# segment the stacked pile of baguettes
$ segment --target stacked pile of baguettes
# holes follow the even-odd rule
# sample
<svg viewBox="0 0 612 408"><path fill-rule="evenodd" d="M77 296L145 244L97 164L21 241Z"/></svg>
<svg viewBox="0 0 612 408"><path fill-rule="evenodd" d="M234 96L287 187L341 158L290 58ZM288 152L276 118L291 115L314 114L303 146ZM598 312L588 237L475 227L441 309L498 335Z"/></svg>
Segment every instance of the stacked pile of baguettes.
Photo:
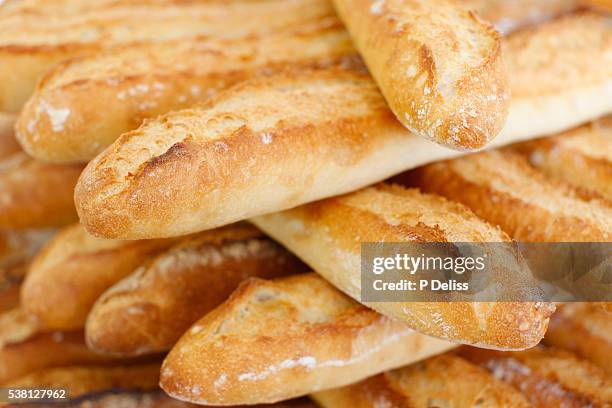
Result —
<svg viewBox="0 0 612 408"><path fill-rule="evenodd" d="M612 120L604 118L612 111L612 21L602 0L596 5L570 0L314 0L14 0L0 8L0 212L0 385L65 387L86 406L183 407L189 404L167 398L157 388L180 400L213 406L270 403L309 395L322 407L606 407L612 405L612 314L601 304L569 304L558 307L545 303L360 303L360 243L376 241L612 241ZM498 149L436 163L490 143ZM305 399L276 406L311 407ZM387 183L366 187L428 163Z"/></svg>

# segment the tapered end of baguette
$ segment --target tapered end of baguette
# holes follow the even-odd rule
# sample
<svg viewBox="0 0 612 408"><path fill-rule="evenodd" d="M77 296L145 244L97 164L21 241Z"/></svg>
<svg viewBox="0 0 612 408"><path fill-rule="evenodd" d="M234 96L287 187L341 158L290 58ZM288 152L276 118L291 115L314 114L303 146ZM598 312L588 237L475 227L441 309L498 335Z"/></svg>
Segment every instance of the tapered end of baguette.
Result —
<svg viewBox="0 0 612 408"><path fill-rule="evenodd" d="M361 296L360 280L361 242L508 242L509 236L482 220L466 207L433 194L424 194L417 190L382 184L353 193L314 203L283 212L254 218L253 222L265 232L288 248L344 292L357 299ZM404 301L368 303L367 305L383 314L404 322L410 327L422 333L451 341L498 349L523 349L535 346L543 337L555 306L545 302L470 302L464 301L442 302L426 302ZM512 291L514 284L508 285L507 299L524 299L529 290L529 299L540 299L530 271L517 249L507 246L496 252L497 261L491 263L491 272L501 283L505 277L512 276L513 282L521 282L516 293Z"/></svg>
<svg viewBox="0 0 612 408"><path fill-rule="evenodd" d="M500 132L506 121L509 105L509 86L501 46L501 36L491 25L457 2L447 1L416 1L390 0L374 2L367 0L336 0L335 4L341 18L345 23L369 69L398 120L416 134L455 149L471 150L483 147Z"/></svg>
<svg viewBox="0 0 612 408"><path fill-rule="evenodd" d="M273 402L307 394L317 390L345 385L385 370L406 364L452 348L453 344L424 336L353 301L339 292L316 274L307 274L271 281L253 279L241 285L229 300L193 325L167 356L161 371L161 387L170 395L181 400L210 405L235 405Z"/></svg>

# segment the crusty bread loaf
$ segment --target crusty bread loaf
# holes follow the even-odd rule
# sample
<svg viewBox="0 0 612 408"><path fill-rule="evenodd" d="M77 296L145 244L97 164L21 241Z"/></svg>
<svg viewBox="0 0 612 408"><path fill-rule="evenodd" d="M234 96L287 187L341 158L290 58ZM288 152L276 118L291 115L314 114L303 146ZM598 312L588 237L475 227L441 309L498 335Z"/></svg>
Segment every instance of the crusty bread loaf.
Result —
<svg viewBox="0 0 612 408"><path fill-rule="evenodd" d="M590 303L568 303L558 307L558 311L552 316L545 339L546 343L556 347L569 350L599 366L612 375L612 367L610 363L610 354L612 350L612 315L598 304Z"/></svg>
<svg viewBox="0 0 612 408"><path fill-rule="evenodd" d="M341 388L314 394L313 398L324 408L343 408L347 407L360 408L425 408L436 407L469 408L479 407L498 408L528 408L533 407L518 390L496 379L485 370L453 354L445 354L405 367L375 376L358 383Z"/></svg>
<svg viewBox="0 0 612 408"><path fill-rule="evenodd" d="M138 127L143 120L169 111L188 107L211 96L221 90L248 78L301 67L316 67L340 64L361 64L348 35L337 20L330 20L330 26L321 25L297 34L281 34L239 41L179 40L124 48L62 64L45 77L23 109L16 127L19 141L28 153L41 160L59 163L89 161L125 132ZM95 102L91 100L92 92L96 94Z"/></svg>
<svg viewBox="0 0 612 408"><path fill-rule="evenodd" d="M119 241L98 239L90 236L78 223L61 230L35 257L22 287L21 299L24 309L38 317L45 328L56 330L69 330L83 328L87 315L97 298L109 287L132 272L144 261L166 249L176 241L171 239L165 240Z"/></svg>
<svg viewBox="0 0 612 408"><path fill-rule="evenodd" d="M456 153L409 134L394 118L373 82L363 74L328 70L283 75L255 80L233 87L202 106L161 116L122 136L86 168L74 193L81 221L92 234L112 238L146 238L178 235L226 224L257 215L287 209L308 202L361 188L406 169L451 156ZM580 13L510 37L507 48L514 65L512 80L517 86L508 124L496 141L501 145L573 126L612 109L612 64L583 64L584 60L604 60L612 55L612 30L605 17ZM536 64L546 54L549 64ZM575 37L589 39L576 45Z"/></svg>
<svg viewBox="0 0 612 408"><path fill-rule="evenodd" d="M0 160L20 150L19 144L17 142L14 135L13 128L16 116L12 114L7 114L0 111Z"/></svg>
<svg viewBox="0 0 612 408"><path fill-rule="evenodd" d="M149 391L156 390L159 376L159 363L147 363L149 364L114 366L75 366L44 369L4 383L3 386L14 388L55 388L66 389L69 393L70 398L76 398L80 396L104 391L117 390L124 390Z"/></svg>
<svg viewBox="0 0 612 408"><path fill-rule="evenodd" d="M524 135L548 135L564 131L610 113L610 108L605 101L612 101L612 27L609 16L604 16L590 12L574 14L512 34L504 42L504 54L509 76L512 99L507 124L499 138L515 136L514 141L525 139Z"/></svg>
<svg viewBox="0 0 612 408"><path fill-rule="evenodd" d="M476 10L480 17L494 24L497 30L503 34L507 34L527 26L541 23L576 10L579 6L579 0L461 0L462 5L469 9Z"/></svg>
<svg viewBox="0 0 612 408"><path fill-rule="evenodd" d="M609 407L612 400L612 380L602 369L565 351L542 348L535 348L520 352L513 352L503 353L471 348L461 349L460 354L468 359L485 367L493 373L495 377L513 386L523 392L534 406L538 408L559 407L584 407L605 408Z"/></svg>
<svg viewBox="0 0 612 408"><path fill-rule="evenodd" d="M346 26L371 73L398 120L415 134L456 149L462 150L480 148L492 140L502 128L507 116L509 101L509 87L501 50L501 38L491 25L483 21L457 1L441 0L333 0L336 10Z"/></svg>
<svg viewBox="0 0 612 408"><path fill-rule="evenodd" d="M249 404L279 401L319 390L342 386L386 370L416 361L452 348L453 344L421 335L396 322L362 306L342 294L320 277L312 273L268 281L254 278L241 285L230 299L196 323L179 341L166 358L162 367L160 385L170 395L182 400L213 405Z"/></svg>
<svg viewBox="0 0 612 408"><path fill-rule="evenodd" d="M283 248L264 236L253 227L243 224L216 234L212 240L210 234L187 239L141 265L134 273L114 285L99 298L89 314L86 326L87 344L96 351L118 355L140 355L168 350L191 325L205 314L223 302L242 281L252 276L271 278L306 270L305 265Z"/></svg>
<svg viewBox="0 0 612 408"><path fill-rule="evenodd" d="M607 242L612 241L612 202L575 189L568 185L550 180L530 166L524 157L509 151L490 151L439 163L435 163L416 170L407 176L407 182L426 191L436 193L467 205L479 216L494 225L498 225L515 239L529 242L584 241Z"/></svg>
<svg viewBox="0 0 612 408"><path fill-rule="evenodd" d="M276 32L290 32L300 26L333 16L333 10L326 0L299 0L295 1L271 0L252 2L208 2L163 1L151 2L105 2L96 6L96 2L60 2L54 7L44 7L33 12L27 8L19 8L0 14L0 111L17 112L33 91L38 80L45 72L59 62L80 55L91 55L113 47L144 42L154 42L199 36L238 38ZM64 111L56 111L58 119L62 117Z"/></svg>
<svg viewBox="0 0 612 408"><path fill-rule="evenodd" d="M509 242L507 235L478 218L467 208L439 197L393 186L380 185L350 194L310 204L280 213L261 216L251 219L258 227L285 246L337 287L355 299L361 299L361 242ZM365 303L376 310L404 322L412 328L425 334L457 342L499 349L520 349L535 346L544 335L553 306L545 303L523 302L516 303L500 302L403 302ZM503 250L502 261L489 263L488 271L496 276L521 276L526 282L532 277L529 269L518 253Z"/></svg>
<svg viewBox="0 0 612 408"><path fill-rule="evenodd" d="M564 133L558 136L539 139L535 141L522 143L515 146L515 150L527 156L531 165L544 172L547 176L566 181L581 188L593 190L612 201L612 116Z"/></svg>
<svg viewBox="0 0 612 408"><path fill-rule="evenodd" d="M20 140L28 153L43 161L62 162L89 161L120 135L138 126L145 119L172 110L184 108L244 79L263 74L269 74L293 67L302 67L352 63L356 53L348 35L336 19L331 18L304 28L302 33L282 34L230 41L214 41L201 39L168 41L154 44L140 44L113 50L61 64L46 76L22 111L17 127ZM503 0L493 2L478 0L468 4L484 12L483 16L504 25L520 25L568 10L570 0L539 3L532 0L523 0L520 5ZM93 92L97 97L92 101L90 97Z"/></svg>
<svg viewBox="0 0 612 408"><path fill-rule="evenodd" d="M73 201L73 191L78 178L83 168L81 165L54 165L37 162L22 152L16 152L0 161L0 229L18 229L55 227L65 225L77 219Z"/></svg>
<svg viewBox="0 0 612 408"><path fill-rule="evenodd" d="M37 334L23 341L3 346L0 350L0 383L16 379L33 372L47 368L80 364L105 364L114 362L116 359L94 353L86 348L82 332L49 332Z"/></svg>

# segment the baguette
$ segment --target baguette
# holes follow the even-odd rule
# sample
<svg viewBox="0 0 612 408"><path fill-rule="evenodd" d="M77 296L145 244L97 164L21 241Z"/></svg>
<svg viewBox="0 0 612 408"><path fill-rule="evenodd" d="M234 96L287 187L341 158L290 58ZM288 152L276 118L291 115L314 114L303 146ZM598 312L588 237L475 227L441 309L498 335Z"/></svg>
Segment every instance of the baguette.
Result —
<svg viewBox="0 0 612 408"><path fill-rule="evenodd" d="M579 7L578 0L465 0L460 1L465 7L476 11L484 19L494 24L497 30L502 34L506 35L513 32L528 26L540 24L568 13L575 11Z"/></svg>
<svg viewBox="0 0 612 408"><path fill-rule="evenodd" d="M324 408L342 408L346 407L363 408L402 408L406 407L415 408L445 407L462 408L486 407L493 408L528 408L533 407L518 390L496 379L485 370L455 355L445 354L412 365L388 372L342 388L316 393L312 397Z"/></svg>
<svg viewBox="0 0 612 408"><path fill-rule="evenodd" d="M23 109L17 127L20 141L28 153L43 161L62 162L89 161L115 140L121 134L137 127L145 119L168 111L184 108L242 80L262 74L269 74L290 68L339 64L352 65L358 58L348 35L334 18L321 24L291 35L283 34L228 42L197 39L170 41L153 44L141 44L71 61L60 65L47 75ZM518 7L505 0L493 2L476 1L473 5L501 24L510 25L501 17L511 12L512 24L525 24L530 20L569 9L568 0L538 5L531 0L525 0ZM91 93L97 94L94 102L90 97ZM64 119L56 112L67 114Z"/></svg>
<svg viewBox="0 0 612 408"><path fill-rule="evenodd" d="M612 381L604 371L584 360L580 360L570 353L565 351L541 348L536 348L520 352L504 353L474 349L463 349L460 354L464 357L490 370L496 378L513 386L526 395L534 407L589 407L598 408L609 407L612 400Z"/></svg>
<svg viewBox="0 0 612 408"><path fill-rule="evenodd" d="M23 341L3 346L0 350L0 384L17 379L33 372L49 368L79 364L107 364L116 362L116 359L94 353L86 348L82 332L49 332L45 333L39 333Z"/></svg>
<svg viewBox="0 0 612 408"><path fill-rule="evenodd" d="M359 62L349 37L336 21L331 27L321 26L307 32L292 35L282 34L252 39L226 42L198 39L187 41L183 39L156 44L143 44L72 61L61 65L46 76L25 106L16 125L19 141L28 153L40 160L58 163L89 161L123 133L135 128L145 119L173 110L189 107L225 88L249 78L299 67L311 67L341 64L351 65ZM96 93L96 100L91 102L91 93Z"/></svg>
<svg viewBox="0 0 612 408"><path fill-rule="evenodd" d="M245 225L227 230L227 234L217 234L212 241L210 234L193 238L180 243L154 258L147 261L132 274L114 285L99 298L89 314L86 326L86 336L89 347L99 352L125 356L147 354L169 350L179 338L194 322L224 301L241 281L253 276L271 278L306 270L305 266L296 258L252 227Z"/></svg>
<svg viewBox="0 0 612 408"><path fill-rule="evenodd" d="M347 195L318 202L280 213L255 217L252 222L273 238L285 246L342 291L357 300L361 299L361 242L508 242L507 235L481 220L465 207L437 196L422 194L416 190L409 190L394 186L380 185ZM412 328L422 333L456 342L498 349L519 349L531 347L538 343L544 335L553 306L542 302L403 302L364 303L379 312L404 322ZM521 276L526 285L531 276L529 269L518 253L503 250L501 261L491 263L489 272L499 275Z"/></svg>
<svg viewBox="0 0 612 408"><path fill-rule="evenodd" d="M92 234L109 238L146 238L179 235L222 225L258 215L278 211L323 198L355 190L416 166L453 156L457 153L410 135L393 117L375 85L367 75L332 70L281 75L249 81L231 88L201 106L161 116L124 135L87 166L76 188L75 198L81 221ZM612 64L588 64L583 61L604 60L612 55L612 29L605 17L592 14L577 14L510 37L506 46L514 65L512 80L516 87L509 119L505 129L495 142L500 145L564 129L606 112L612 99ZM550 64L536 64L543 54L550 58ZM588 39L576 45L575 36ZM582 110L582 100L588 100L588 109ZM580 68L580 76L573 75Z"/></svg>
<svg viewBox="0 0 612 408"><path fill-rule="evenodd" d="M73 191L78 178L83 168L81 165L54 165L37 162L22 152L18 152L0 160L0 229L24 229L56 227L65 225L77 219L73 201Z"/></svg>
<svg viewBox="0 0 612 408"><path fill-rule="evenodd" d="M419 187L425 191L439 194L468 206L479 216L494 225L498 225L514 239L529 242L608 242L612 241L612 202L575 189L568 185L551 181L531 167L525 158L509 151L490 151L445 162L432 164L417 170L406 177L408 184Z"/></svg>
<svg viewBox="0 0 612 408"><path fill-rule="evenodd" d="M612 116L604 119L567 132L558 136L540 139L532 142L522 143L515 147L516 151L527 156L530 164L550 177L568 182L578 187L592 190L612 201Z"/></svg>
<svg viewBox="0 0 612 408"><path fill-rule="evenodd" d="M396 118L415 134L455 149L466 150L483 147L501 131L507 117L509 102L509 86L502 55L500 34L457 1L441 0L333 0L336 10L343 21Z"/></svg>
<svg viewBox="0 0 612 408"><path fill-rule="evenodd" d="M98 297L108 288L130 273L144 261L164 251L177 240L163 240L121 241L95 239L88 235L78 223L61 230L39 253L33 261L22 287L21 296L22 307L28 312L38 317L45 328L52 330L71 330L83 328L88 313Z"/></svg>
<svg viewBox="0 0 612 408"><path fill-rule="evenodd" d="M34 12L26 8L10 10L0 15L0 111L17 113L32 93L39 78L57 63L77 56L92 55L112 48L141 43L158 43L163 41L199 37L241 38L279 32L290 32L304 25L315 24L327 18L335 18L332 7L324 0L299 0L295 1L272 0L251 2L178 2L174 1L150 2L106 2L101 6L90 6L81 1L75 9L74 3L59 3L57 7L43 7ZM59 111L57 118L63 117L63 111Z"/></svg>
<svg viewBox="0 0 612 408"><path fill-rule="evenodd" d="M10 388L59 388L68 390L70 398L74 398L93 393L98 393L103 391L118 390L150 391L156 390L159 374L159 363L149 363L147 364L119 366L75 366L44 369L5 383L4 386Z"/></svg>
<svg viewBox="0 0 612 408"><path fill-rule="evenodd" d="M253 278L241 285L230 299L196 323L179 341L167 356L162 367L160 385L169 395L179 399L201 404L220 405L268 403L304 395L316 391L345 385L383 371L419 360L452 348L453 344L421 335L396 322L362 306L343 295L320 277L312 273L269 281Z"/></svg>
<svg viewBox="0 0 612 408"><path fill-rule="evenodd" d="M16 116L12 114L8 114L0 112L0 160L20 150L19 144L17 142L15 138L13 128Z"/></svg>
<svg viewBox="0 0 612 408"><path fill-rule="evenodd" d="M545 342L552 346L569 350L581 357L590 361L612 375L612 367L610 363L610 353L612 349L612 316L599 305L591 303L569 303L560 306L558 310L552 317L545 338Z"/></svg>

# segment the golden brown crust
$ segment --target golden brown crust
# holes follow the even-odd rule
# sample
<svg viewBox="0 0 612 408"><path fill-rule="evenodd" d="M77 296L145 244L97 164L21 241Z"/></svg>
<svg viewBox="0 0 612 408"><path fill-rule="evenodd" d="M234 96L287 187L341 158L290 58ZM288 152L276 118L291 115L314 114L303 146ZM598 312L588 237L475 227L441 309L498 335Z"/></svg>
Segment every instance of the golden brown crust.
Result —
<svg viewBox="0 0 612 408"><path fill-rule="evenodd" d="M75 194L81 220L91 233L110 238L145 238L177 235L214 227L257 215L291 208L304 203L354 190L389 177L403 170L452 156L457 153L409 135L393 117L380 93L369 77L360 74L330 70L283 75L254 80L230 89L205 105L162 116L121 137L85 169ZM600 40L594 41L588 58L588 42L580 42L579 53L574 45L576 32L593 32L586 37L604 37L612 32L604 17L580 14L549 24L520 38L527 43L513 48L516 61L533 61L546 55L557 72L553 75L539 67L540 74L554 79L544 82L557 90L551 94L531 94L512 100L511 118L496 143L504 144L573 126L608 110L612 97L611 74L582 80L569 86L563 71L574 72L575 60L604 60L612 54ZM598 72L612 66L612 62L593 68ZM538 66L525 67L527 79ZM532 78L530 83L536 92L540 81ZM520 63L512 78L522 77ZM530 41L547 43L529 48ZM581 66L583 78L590 68Z"/></svg>
<svg viewBox="0 0 612 408"><path fill-rule="evenodd" d="M429 165L417 170L406 176L406 183L419 187L426 191L439 194L467 205L479 216L494 225L498 225L514 239L531 242L583 241L608 242L612 240L612 204L608 201L577 190L567 185L550 180L530 166L524 157L507 150L485 152L453 160Z"/></svg>
<svg viewBox="0 0 612 408"><path fill-rule="evenodd" d="M599 9L605 12L612 12L612 1L608 0L581 0L580 3L589 7L593 7L594 8Z"/></svg>
<svg viewBox="0 0 612 408"><path fill-rule="evenodd" d="M365 408L375 408L383 406L387 408L420 408L439 407L470 408L482 406L494 408L528 408L532 406L518 390L496 379L485 370L453 354L445 354L405 367L385 373L346 387L314 394L313 398L324 408L340 408L344 407Z"/></svg>
<svg viewBox="0 0 612 408"><path fill-rule="evenodd" d="M115 359L97 354L86 348L82 332L50 332L48 333L39 333L28 339L14 344L6 345L0 349L0 383L11 381L36 371L54 367L82 364L104 364L113 362Z"/></svg>
<svg viewBox="0 0 612 408"><path fill-rule="evenodd" d="M612 68L606 65L612 58L608 55L612 47L612 31L609 17L594 12L579 12L558 19L549 23L516 32L505 39L504 50L509 72L521 72L521 75L510 75L510 81L513 99L521 99L537 94L557 94L569 88L585 87L605 82L608 86L601 86L603 92L608 92L609 82L612 75ZM594 55L601 55L603 64L593 68L587 60ZM561 53L554 52L560 42L572 47ZM585 68L589 73L588 77L584 75ZM575 38L580 38L579 43Z"/></svg>
<svg viewBox="0 0 612 408"><path fill-rule="evenodd" d="M461 0L462 5L469 9L476 10L482 18L494 24L497 30L501 33L505 35L527 26L536 25L573 11L576 10L579 5L577 0L469 0Z"/></svg>
<svg viewBox="0 0 612 408"><path fill-rule="evenodd" d="M29 312L37 316L47 329L68 330L82 328L88 313L97 298L109 287L130 273L145 260L161 252L177 241L175 240L117 241L97 239L89 236L78 223L61 230L37 255L33 262L23 285L21 294L23 307Z"/></svg>
<svg viewBox="0 0 612 408"><path fill-rule="evenodd" d="M393 112L400 122L418 135L456 149L466 150L482 147L497 135L505 123L509 102L509 91L504 62L502 58L500 37L493 27L455 1L437 0L334 0L336 8Z"/></svg>
<svg viewBox="0 0 612 408"><path fill-rule="evenodd" d="M15 115L6 113L0 112L0 160L20 150L19 144L17 142L14 136L13 127L16 117Z"/></svg>
<svg viewBox="0 0 612 408"><path fill-rule="evenodd" d="M451 348L452 344L421 335L396 322L362 306L343 295L316 274L306 274L270 281L252 279L241 285L230 299L196 323L179 341L165 359L161 373L161 386L170 396L193 402L216 405L249 404L279 401L319 390L345 385L382 371L415 361Z"/></svg>
<svg viewBox="0 0 612 408"><path fill-rule="evenodd" d="M294 35L282 34L238 41L220 41L199 39L170 41L159 44L144 44L123 48L87 58L78 59L62 64L45 77L23 109L16 127L19 140L28 153L41 160L59 163L89 161L115 140L119 135L137 127L145 119L177 109L183 109L245 79L301 67L320 67L334 65L350 65L360 62L347 34L337 21L330 21L331 27L322 25ZM90 99L92 92L96 94L95 102Z"/></svg>
<svg viewBox="0 0 612 408"><path fill-rule="evenodd" d="M463 206L433 195L428 195L394 186L381 185L344 196L329 199L280 213L257 217L252 220L258 227L292 251L310 266L343 291L358 300L361 296L361 242L497 242L510 240L506 234L484 222ZM554 307L545 303L522 302L518 303L494 302L472 303L456 301L452 302L393 302L365 303L377 311L400 320L422 333L449 340L483 347L505 349L519 349L533 346L541 340ZM504 265L492 265L492 272L503 276L509 273L529 279L530 271L518 253L504 252Z"/></svg>
<svg viewBox="0 0 612 408"><path fill-rule="evenodd" d="M69 390L71 399L84 395L113 389L122 390L152 391L156 389L159 375L159 363L149 363L151 364L116 366L76 366L44 369L4 383L5 387L20 388L61 388Z"/></svg>
<svg viewBox="0 0 612 408"><path fill-rule="evenodd" d="M406 132L393 118L374 83L364 74L334 70L294 73L253 80L234 87L203 105L190 109L171 113L145 123L138 129L125 134L88 165L75 191L75 198L81 219L88 232L107 237L119 237L170 236L211 228L258 214L260 208L267 210L270 201L283 208L322 197L338 190L337 183L326 183L324 174L347 172L347 179L340 182L343 189L353 188L368 178L368 174L354 167L371 159L370 151L389 152L401 145L412 145L410 138L402 140ZM224 205L210 205L213 195L222 200ZM141 200L147 195L146 206Z"/></svg>
<svg viewBox="0 0 612 408"><path fill-rule="evenodd" d="M142 265L131 275L116 284L100 297L89 314L86 326L86 335L89 346L96 351L118 355L140 355L168 350L194 322L224 301L243 280L253 276L271 278L306 270L306 266L281 247L265 237L252 226L242 225L233 228L225 239L212 243L209 236L197 237L180 243Z"/></svg>
<svg viewBox="0 0 612 408"><path fill-rule="evenodd" d="M604 369L608 374L612 374L612 368L610 364L610 352L612 348L612 317L609 312L603 309L600 304L586 303L568 303L558 307L558 311L552 316L545 339L546 343L556 347L569 350Z"/></svg>
<svg viewBox="0 0 612 408"><path fill-rule="evenodd" d="M460 350L461 355L491 371L495 377L519 389L530 401L536 407L552 407L556 406L571 407L583 407L587 406L598 408L609 407L612 400L612 382L610 378L604 371L588 362L577 358L569 352L539 347L524 351L504 353L468 348Z"/></svg>
<svg viewBox="0 0 612 408"><path fill-rule="evenodd" d="M11 11L0 16L0 111L17 112L34 90L35 84L42 75L57 63L76 56L92 55L111 48L145 42L158 42L199 36L229 38L240 38L278 32L290 32L304 25L315 24L333 16L331 5L322 0L309 1L303 0L288 2L281 0L262 2L227 3L215 2L122 2L108 3L100 7L84 5L70 13L70 4L61 4L32 12L25 9Z"/></svg>
<svg viewBox="0 0 612 408"><path fill-rule="evenodd" d="M63 226L77 219L73 201L73 189L84 166L78 165L54 165L37 162L22 152L17 152L0 161L0 228L7 229L42 228Z"/></svg>
<svg viewBox="0 0 612 408"><path fill-rule="evenodd" d="M609 117L553 137L549 137L530 142L520 144L514 147L515 150L527 156L530 163L548 176L557 179L562 180L581 188L595 191L608 199L612 201L612 118Z"/></svg>
<svg viewBox="0 0 612 408"><path fill-rule="evenodd" d="M550 22L517 32L504 39L504 54L508 70L510 74L511 104L507 124L502 133L493 143L511 139L515 141L529 139L525 135L536 136L549 135L564 131L610 113L610 108L605 105L612 99L612 31L610 23L610 17L590 12L582 12L569 15ZM590 64L594 60L603 62L600 64Z"/></svg>

